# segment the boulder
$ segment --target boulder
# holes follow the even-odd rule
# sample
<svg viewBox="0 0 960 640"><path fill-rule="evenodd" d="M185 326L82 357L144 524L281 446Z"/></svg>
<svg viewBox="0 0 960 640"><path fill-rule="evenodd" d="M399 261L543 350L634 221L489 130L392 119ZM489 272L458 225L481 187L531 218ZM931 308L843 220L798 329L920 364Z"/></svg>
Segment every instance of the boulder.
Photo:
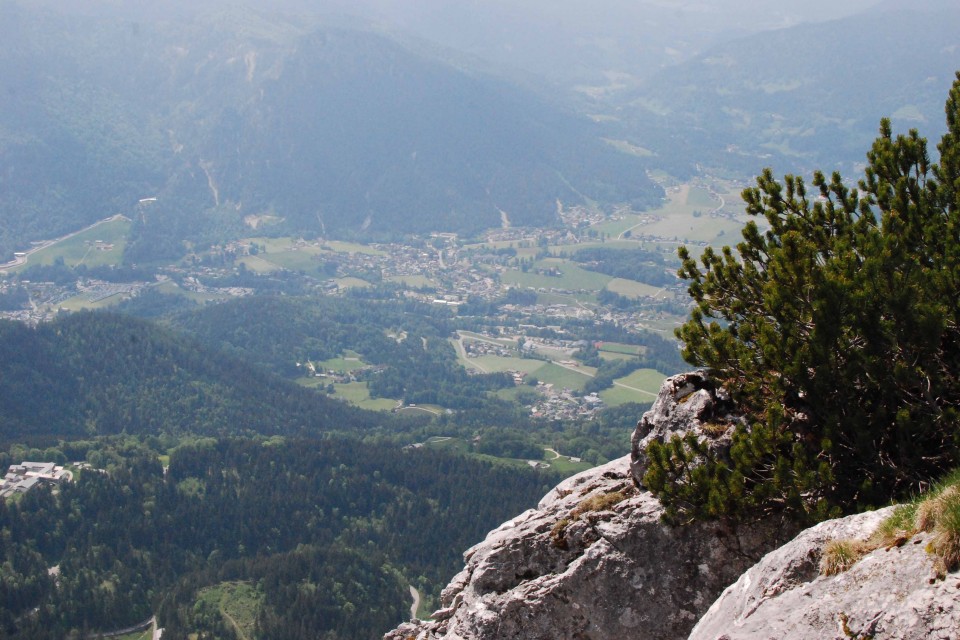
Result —
<svg viewBox="0 0 960 640"><path fill-rule="evenodd" d="M918 534L900 546L878 549L865 556L844 573L821 577L818 568L821 549L830 539L866 539L892 508L822 523L802 532L792 541L769 554L726 589L692 631L691 640L767 640L773 638L857 638L914 640L929 639L954 639L960 637L960 575L954 573L941 580L936 578L932 559L925 549L930 534Z"/></svg>

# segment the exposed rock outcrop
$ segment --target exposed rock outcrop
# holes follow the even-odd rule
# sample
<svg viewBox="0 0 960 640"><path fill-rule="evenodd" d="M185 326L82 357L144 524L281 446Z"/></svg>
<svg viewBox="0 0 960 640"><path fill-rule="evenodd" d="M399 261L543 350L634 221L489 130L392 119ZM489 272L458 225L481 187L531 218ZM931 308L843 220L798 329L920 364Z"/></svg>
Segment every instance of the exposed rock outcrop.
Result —
<svg viewBox="0 0 960 640"><path fill-rule="evenodd" d="M859 638L911 640L932 639L944 640L960 638L960 575L949 573L944 581L935 579L932 559L925 549L930 534L918 534L899 547L881 548L867 555L845 572L832 576L819 576L818 563L822 546L830 539L866 539L892 508L887 509L822 523L803 532L792 541L769 554L724 591L692 632L691 640L767 640L771 638Z"/></svg>
<svg viewBox="0 0 960 640"><path fill-rule="evenodd" d="M466 566L443 591L441 608L430 621L411 621L388 633L385 640L604 640L692 638L696 640L762 640L786 638L938 638L960 638L960 575L953 573L937 581L923 533L900 546L871 552L845 573L828 577L819 574L820 551L829 539L867 539L890 509L825 522L807 530L773 552L786 533L773 522L732 529L717 523L698 523L674 528L661 523L662 506L641 484L647 466L646 445L691 433L722 456L729 444L730 428L741 420L727 394L698 372L668 378L651 410L642 417L633 436L631 455L563 481L534 508L503 524L465 554Z"/></svg>
<svg viewBox="0 0 960 640"><path fill-rule="evenodd" d="M729 449L734 426L744 420L737 411L728 392L701 372L691 372L670 377L665 380L651 409L643 415L638 423L631 440L631 471L638 484L642 484L643 476L649 464L649 459L646 452L648 445L654 441L662 443L668 441L675 435L682 438L688 434L694 434L700 442L708 442L708 449L724 456Z"/></svg>
<svg viewBox="0 0 960 640"><path fill-rule="evenodd" d="M632 455L565 480L539 502L539 506L502 525L465 554L466 566L442 592L442 607L430 621L411 621L386 635L389 640L473 639L616 640L627 638L684 638L722 590L775 545L781 534L774 526L753 526L736 531L714 522L674 528L661 523L661 504L638 484L645 466L641 445L653 437L668 438L671 433L700 429L706 420L731 419L729 402L700 374L687 374L667 379L652 410L639 423Z"/></svg>

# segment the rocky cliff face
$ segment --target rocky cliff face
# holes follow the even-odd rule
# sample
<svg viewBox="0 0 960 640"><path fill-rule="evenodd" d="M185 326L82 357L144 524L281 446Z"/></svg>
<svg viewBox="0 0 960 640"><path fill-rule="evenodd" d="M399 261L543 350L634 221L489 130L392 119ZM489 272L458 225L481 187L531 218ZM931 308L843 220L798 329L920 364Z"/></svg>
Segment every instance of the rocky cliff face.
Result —
<svg viewBox="0 0 960 640"><path fill-rule="evenodd" d="M928 639L946 640L960 638L960 576L950 573L944 580L936 579L931 557L924 547L930 534L918 534L901 545L874 550L845 572L832 576L821 576L818 567L820 549L831 539L866 539L892 508L822 523L803 532L789 543L771 553L727 588L693 630L690 640L766 640L770 638L841 638L917 640Z"/></svg>
<svg viewBox="0 0 960 640"><path fill-rule="evenodd" d="M730 413L729 402L700 375L688 374L667 380L653 408L640 420L631 455L568 479L543 498L537 506L491 532L485 540L465 553L466 568L442 591L442 606L431 621L412 621L387 634L387 640L492 639L597 640L632 638L684 638L722 590L772 547L781 534L774 526L733 529L712 522L674 528L661 523L662 506L638 484L645 467L642 451L647 441L692 429Z"/></svg>
<svg viewBox="0 0 960 640"><path fill-rule="evenodd" d="M465 567L442 592L442 608L428 621L413 620L388 633L384 640L617 640L630 639L765 640L771 638L960 638L960 578L955 573L937 581L921 534L897 549L874 551L845 573L825 578L818 574L820 550L829 538L867 538L886 514L884 510L819 524L773 552L788 534L775 523L755 524L735 529L714 522L671 527L661 523L662 506L640 483L648 463L644 452L648 442L690 432L721 450L728 443L729 426L740 420L728 397L702 376L693 372L666 380L652 409L641 418L633 437L631 455L565 480L531 509L489 533L487 539L465 552Z"/></svg>

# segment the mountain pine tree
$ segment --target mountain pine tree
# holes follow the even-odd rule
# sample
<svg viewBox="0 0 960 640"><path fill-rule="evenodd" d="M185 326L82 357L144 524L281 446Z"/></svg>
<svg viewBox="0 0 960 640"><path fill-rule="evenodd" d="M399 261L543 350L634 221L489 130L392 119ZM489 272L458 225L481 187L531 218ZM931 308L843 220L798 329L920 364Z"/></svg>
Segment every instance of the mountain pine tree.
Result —
<svg viewBox="0 0 960 640"><path fill-rule="evenodd" d="M868 165L857 189L850 189L839 175L814 174L810 192L802 179L788 175L779 183L767 169L743 195L749 213L767 220L766 231L750 221L737 248L706 249L698 262L683 248L681 274L696 305L688 321L677 331L688 363L707 369L732 392L746 412L749 422L734 433L729 459L713 458L693 439L651 446L652 465L644 480L676 517L733 517L784 510L801 519L815 519L886 503L893 496L907 495L960 462L960 156L960 72L946 102L948 131L939 143L940 164L931 164L925 140L914 130L894 138L888 119L881 122L880 134L867 155Z"/></svg>

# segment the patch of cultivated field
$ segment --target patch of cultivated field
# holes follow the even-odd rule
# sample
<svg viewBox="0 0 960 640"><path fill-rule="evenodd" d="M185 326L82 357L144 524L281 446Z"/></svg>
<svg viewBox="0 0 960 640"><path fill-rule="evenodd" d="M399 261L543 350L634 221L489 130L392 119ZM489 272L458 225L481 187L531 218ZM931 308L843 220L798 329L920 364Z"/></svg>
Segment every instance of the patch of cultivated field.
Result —
<svg viewBox="0 0 960 640"><path fill-rule="evenodd" d="M602 342L598 344L598 350L602 352L607 352L631 355L632 356L638 356L644 351L644 347L640 346L613 342Z"/></svg>
<svg viewBox="0 0 960 640"><path fill-rule="evenodd" d="M323 248L328 248L333 251L344 253L356 253L380 256L387 255L384 251L363 244L340 241L329 241L324 243Z"/></svg>
<svg viewBox="0 0 960 640"><path fill-rule="evenodd" d="M263 274L270 273L281 270L283 267L275 261L276 257L283 254L275 254L244 256L237 261L244 264L249 271L259 274Z"/></svg>
<svg viewBox="0 0 960 640"><path fill-rule="evenodd" d="M660 237L662 246L706 242L712 244L735 243L739 237L739 232L746 220L743 203L739 195L740 185L714 179L710 185L674 184L667 187L667 198L661 207L637 214L628 214L617 220L610 220L594 226L593 229L609 238L623 241L643 235ZM721 205L723 201L722 217L714 217L709 214ZM729 215L736 217L730 220Z"/></svg>
<svg viewBox="0 0 960 640"><path fill-rule="evenodd" d="M599 355L602 360L606 360L610 361L617 360L630 360L635 359L636 356L626 354L622 353L608 352L601 351Z"/></svg>
<svg viewBox="0 0 960 640"><path fill-rule="evenodd" d="M599 395L606 405L610 407L615 407L630 403L647 403L653 400L651 397L639 393L633 390L615 386L601 391Z"/></svg>
<svg viewBox="0 0 960 640"><path fill-rule="evenodd" d="M270 264L290 270L295 271L314 271L321 263L317 256L327 253L314 246L304 246L280 252L268 252L263 258Z"/></svg>
<svg viewBox="0 0 960 640"><path fill-rule="evenodd" d="M543 382L552 384L556 387L561 388L566 388L574 390L582 390L587 381L588 381L596 371L589 367L580 367L576 369L569 369L553 363L547 363L535 372L537 379Z"/></svg>
<svg viewBox="0 0 960 640"><path fill-rule="evenodd" d="M280 253L286 251L295 246L295 242L293 238L287 237L253 237L242 241L248 243L257 244L261 249L267 253Z"/></svg>
<svg viewBox="0 0 960 640"><path fill-rule="evenodd" d="M401 275L397 276L390 276L384 279L389 282L398 283L410 288L433 287L437 287L437 282L423 275Z"/></svg>
<svg viewBox="0 0 960 640"><path fill-rule="evenodd" d="M335 391L334 395L354 405L364 409L375 410L391 410L397 406L397 401L392 399L380 398L371 398L368 387L367 382L354 382L350 383L335 383L334 386Z"/></svg>
<svg viewBox="0 0 960 640"><path fill-rule="evenodd" d="M546 258L537 262L526 272L519 270L510 270L501 275L501 282L521 287L530 287L539 289L589 290L597 291L603 288L613 277L584 269L571 262L557 258ZM544 270L555 269L559 270L559 275L548 275L536 272L537 269Z"/></svg>
<svg viewBox="0 0 960 640"><path fill-rule="evenodd" d="M548 292L537 293L537 304L552 305L557 304L573 306L579 306L585 304L596 304L596 294L592 292L580 292L573 294L564 294Z"/></svg>
<svg viewBox="0 0 960 640"><path fill-rule="evenodd" d="M107 265L118 265L122 263L122 256L126 243L126 239L132 224L128 219L116 218L98 225L37 251L29 256L26 266L53 264L58 258L62 258L65 264L72 267L81 264L91 267Z"/></svg>
<svg viewBox="0 0 960 640"><path fill-rule="evenodd" d="M621 278L615 278L606 284L606 288L610 291L629 298L652 297L663 299L674 297L672 293L668 290L632 280Z"/></svg>
<svg viewBox="0 0 960 640"><path fill-rule="evenodd" d="M330 370L345 373L362 368L367 365L356 352L348 350L343 356L327 360L316 362L313 364L319 369Z"/></svg>
<svg viewBox="0 0 960 640"><path fill-rule="evenodd" d="M622 378L614 381L631 388L638 389L647 392L647 399L651 399L656 396L666 376L658 371L651 369L640 369Z"/></svg>
<svg viewBox="0 0 960 640"><path fill-rule="evenodd" d="M656 236L663 239L687 242L728 243L735 243L743 226L741 222L719 217L711 217L705 214L698 217L691 214L677 214L643 226L639 231L645 234Z"/></svg>
<svg viewBox="0 0 960 640"><path fill-rule="evenodd" d="M343 278L339 278L335 280L339 288L343 289L348 288L366 288L372 286L368 281L355 277L345 277Z"/></svg>
<svg viewBox="0 0 960 640"><path fill-rule="evenodd" d="M462 330L458 332L465 340L475 340L485 342L494 342L502 346L510 348L515 348L517 344L516 340L509 338L492 338L476 333L469 331Z"/></svg>
<svg viewBox="0 0 960 640"><path fill-rule="evenodd" d="M538 371L548 363L542 360L514 357L510 357L491 355L484 355L473 358L468 358L465 360L476 364L478 369L489 373L500 372L504 372L513 370L535 375L539 378Z"/></svg>
<svg viewBox="0 0 960 640"><path fill-rule="evenodd" d="M624 233L636 227L645 220L644 215L638 214L627 214L616 220L608 220L593 226L592 229L603 234L608 238L612 240L617 240ZM605 243L600 246L608 246Z"/></svg>
<svg viewBox="0 0 960 640"><path fill-rule="evenodd" d="M58 307L68 311L93 310L108 308L119 303L128 297L126 294L119 294L100 299L94 302L90 302L90 295L86 293L81 294L64 300L56 305Z"/></svg>

